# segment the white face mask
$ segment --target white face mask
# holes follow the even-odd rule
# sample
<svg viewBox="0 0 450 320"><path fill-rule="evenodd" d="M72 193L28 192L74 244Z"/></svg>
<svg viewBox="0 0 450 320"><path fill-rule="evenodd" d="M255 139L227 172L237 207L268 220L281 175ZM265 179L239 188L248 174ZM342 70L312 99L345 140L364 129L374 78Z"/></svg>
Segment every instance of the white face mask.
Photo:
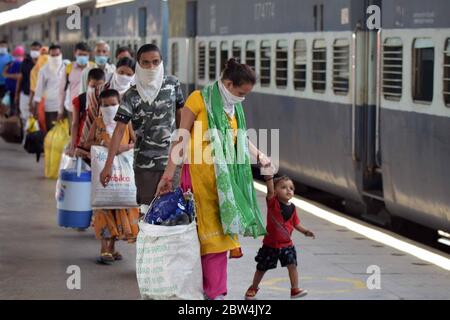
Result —
<svg viewBox="0 0 450 320"><path fill-rule="evenodd" d="M48 59L49 68L54 72L62 65L62 55L58 55L60 56L49 56Z"/></svg>
<svg viewBox="0 0 450 320"><path fill-rule="evenodd" d="M114 119L119 108L119 107L118 103L117 105L105 107L100 107L100 110L102 115L103 121L105 124L107 133L108 133L111 137L113 133L116 126L116 121L114 121Z"/></svg>
<svg viewBox="0 0 450 320"><path fill-rule="evenodd" d="M8 48L4 47L0 47L0 54L7 54L8 52Z"/></svg>
<svg viewBox="0 0 450 320"><path fill-rule="evenodd" d="M111 88L114 89L118 91L120 95L124 95L125 91L129 89L134 78L134 76L122 75L121 75L116 72L115 72L111 81Z"/></svg>
<svg viewBox="0 0 450 320"><path fill-rule="evenodd" d="M137 62L136 67L136 76L135 74L136 82L136 87L141 98L145 101L151 104L157 96L161 88L164 76L164 70L163 63L162 60L158 67L151 69L143 69Z"/></svg>
<svg viewBox="0 0 450 320"><path fill-rule="evenodd" d="M219 81L219 89L225 104L231 104L233 105L238 103L242 103L245 99L245 97L239 97L232 94L225 86L222 81Z"/></svg>
<svg viewBox="0 0 450 320"><path fill-rule="evenodd" d="M234 116L234 105L240 103L242 103L245 99L245 97L239 97L234 95L226 88L221 80L218 81L219 90L223 100L225 112L231 116L231 117Z"/></svg>
<svg viewBox="0 0 450 320"><path fill-rule="evenodd" d="M36 50L31 50L30 53L31 58L33 59L37 59L40 55L40 51Z"/></svg>

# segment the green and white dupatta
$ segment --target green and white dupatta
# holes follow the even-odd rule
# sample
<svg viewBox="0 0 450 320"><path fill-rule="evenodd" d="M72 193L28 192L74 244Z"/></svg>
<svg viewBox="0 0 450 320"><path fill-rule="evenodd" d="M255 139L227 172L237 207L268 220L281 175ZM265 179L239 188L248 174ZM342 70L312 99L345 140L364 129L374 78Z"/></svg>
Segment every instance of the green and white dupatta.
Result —
<svg viewBox="0 0 450 320"><path fill-rule="evenodd" d="M246 129L245 117L241 103L235 105L235 113L238 126L236 148L234 144L233 132L224 110L217 80L214 84L207 86L201 91L207 110L212 157L214 164L219 204L219 212L224 233L230 235L240 235L257 237L266 234L256 196L250 164L250 157Z"/></svg>

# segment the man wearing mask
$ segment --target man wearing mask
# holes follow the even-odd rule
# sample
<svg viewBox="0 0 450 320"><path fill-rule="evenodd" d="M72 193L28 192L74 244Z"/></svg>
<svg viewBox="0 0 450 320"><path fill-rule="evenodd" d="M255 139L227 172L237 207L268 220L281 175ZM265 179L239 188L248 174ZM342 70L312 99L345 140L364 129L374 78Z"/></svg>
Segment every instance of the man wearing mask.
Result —
<svg viewBox="0 0 450 320"><path fill-rule="evenodd" d="M16 91L15 98L15 103L19 108L21 118L24 124L30 115L29 109L30 91L30 77L31 71L35 65L40 55L40 50L42 46L39 42L36 41L31 44L30 53L26 56L21 66L20 75L17 81Z"/></svg>
<svg viewBox="0 0 450 320"><path fill-rule="evenodd" d="M113 74L116 68L113 64L107 63L110 55L110 48L108 44L104 41L100 41L96 44L94 53L95 55L95 65L91 67L91 66L87 68L83 71L81 79L80 94L86 92L88 85L87 80L89 71L94 67L102 69L105 73L107 82L110 81Z"/></svg>
<svg viewBox="0 0 450 320"><path fill-rule="evenodd" d="M164 76L164 69L160 50L156 45L147 44L138 49L135 78L135 84L123 96L121 103L115 118L117 124L110 143L108 156L105 166L100 176L101 183L106 186L111 178L112 163L115 156L128 123L132 122L137 138L135 145L134 167L137 190L137 200L139 204L150 204L155 194L156 188L162 175L168 160L171 136L179 123L181 109L185 103L179 80L173 76Z"/></svg>
<svg viewBox="0 0 450 320"><path fill-rule="evenodd" d="M65 71L65 66L63 62L61 48L59 45L51 45L49 48L49 54L48 61L39 71L36 89L34 96L35 109L36 109L42 98L45 97L45 121L47 132L53 127L55 121L57 120L58 114L63 107L64 99L61 88L64 85L66 76Z"/></svg>
<svg viewBox="0 0 450 320"><path fill-rule="evenodd" d="M67 65L66 70L66 77L62 88L65 92L65 98L64 107L67 112L70 124L72 121L72 116L73 108L72 103L73 99L79 95L81 84L82 74L85 69L89 67L93 67L94 63L89 61L90 53L90 49L87 43L81 42L76 44L74 53L75 61ZM61 110L58 116L60 120L63 118L64 110Z"/></svg>
<svg viewBox="0 0 450 320"><path fill-rule="evenodd" d="M0 99L4 99L3 98L6 92L5 78L3 76L3 71L6 65L7 65L14 60L8 52L8 45L6 41L2 40L3 41L0 41L0 89Z"/></svg>
<svg viewBox="0 0 450 320"><path fill-rule="evenodd" d="M25 55L25 49L21 46L17 46L13 52L13 61L6 65L3 70L3 76L5 79L6 91L9 92L11 104L10 109L10 115L15 115L17 112L17 104L14 102L17 102L15 95L16 93L17 82L19 79L21 74L20 72L22 63L24 59Z"/></svg>

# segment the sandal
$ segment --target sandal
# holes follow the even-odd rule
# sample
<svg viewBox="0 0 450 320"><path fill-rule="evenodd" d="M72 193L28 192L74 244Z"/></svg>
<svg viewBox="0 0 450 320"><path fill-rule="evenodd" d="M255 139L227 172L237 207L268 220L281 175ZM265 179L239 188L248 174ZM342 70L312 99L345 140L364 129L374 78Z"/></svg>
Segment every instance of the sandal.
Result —
<svg viewBox="0 0 450 320"><path fill-rule="evenodd" d="M256 299L256 295L259 290L259 288L253 288L253 286L250 286L245 294L245 300L254 300Z"/></svg>
<svg viewBox="0 0 450 320"><path fill-rule="evenodd" d="M114 260L118 261L123 260L123 256L118 252L117 251L112 254L112 255L114 259Z"/></svg>
<svg viewBox="0 0 450 320"><path fill-rule="evenodd" d="M112 254L107 252L103 253L101 253L101 255L97 258L97 262L100 264L110 265L111 263L115 261L115 260Z"/></svg>

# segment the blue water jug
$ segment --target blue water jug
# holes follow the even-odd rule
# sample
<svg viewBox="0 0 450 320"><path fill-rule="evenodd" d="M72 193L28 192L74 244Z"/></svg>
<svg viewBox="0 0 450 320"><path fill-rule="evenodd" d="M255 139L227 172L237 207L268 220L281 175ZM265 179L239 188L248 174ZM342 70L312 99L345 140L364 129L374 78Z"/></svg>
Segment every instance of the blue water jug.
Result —
<svg viewBox="0 0 450 320"><path fill-rule="evenodd" d="M77 159L77 168L68 169L60 171L60 181L59 188L57 192L57 202L58 222L59 226L74 228L89 228L92 216L91 197L91 172L89 171L81 170L81 159Z"/></svg>

